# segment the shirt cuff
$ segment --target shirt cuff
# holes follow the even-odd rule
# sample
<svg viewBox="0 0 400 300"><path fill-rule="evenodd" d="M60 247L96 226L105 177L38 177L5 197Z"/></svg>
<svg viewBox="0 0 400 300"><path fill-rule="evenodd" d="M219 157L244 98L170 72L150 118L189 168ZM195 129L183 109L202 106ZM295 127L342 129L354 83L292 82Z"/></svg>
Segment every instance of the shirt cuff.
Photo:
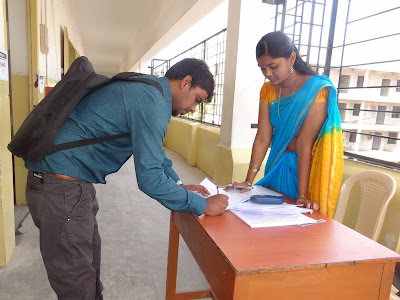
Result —
<svg viewBox="0 0 400 300"><path fill-rule="evenodd" d="M204 198L200 196L193 193L190 194L193 195L192 199L190 200L191 206L191 214L199 216L203 214L206 208L207 204L206 198Z"/></svg>

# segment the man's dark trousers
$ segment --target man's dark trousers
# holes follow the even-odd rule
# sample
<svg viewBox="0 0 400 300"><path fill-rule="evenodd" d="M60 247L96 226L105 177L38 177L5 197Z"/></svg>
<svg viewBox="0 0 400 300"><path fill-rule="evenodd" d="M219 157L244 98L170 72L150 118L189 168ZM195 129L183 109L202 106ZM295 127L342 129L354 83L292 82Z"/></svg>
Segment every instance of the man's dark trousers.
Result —
<svg viewBox="0 0 400 300"><path fill-rule="evenodd" d="M40 249L47 272L50 284L56 293L59 299L74 300L79 299L84 300L102 299L102 286L100 278L101 241L98 230L96 215L99 208L95 190L92 184L85 181L62 179L30 171L27 179L26 196L29 209L35 225L40 229Z"/></svg>

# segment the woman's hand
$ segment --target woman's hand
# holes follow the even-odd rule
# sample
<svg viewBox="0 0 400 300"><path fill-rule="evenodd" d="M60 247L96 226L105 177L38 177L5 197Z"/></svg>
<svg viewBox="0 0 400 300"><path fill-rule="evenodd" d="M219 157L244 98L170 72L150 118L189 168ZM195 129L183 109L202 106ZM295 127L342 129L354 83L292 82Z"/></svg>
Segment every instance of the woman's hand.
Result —
<svg viewBox="0 0 400 300"><path fill-rule="evenodd" d="M179 185L183 188L190 191L197 192L204 196L205 197L209 197L210 195L210 193L204 186L200 185L185 185L181 184L183 185Z"/></svg>
<svg viewBox="0 0 400 300"><path fill-rule="evenodd" d="M240 189L240 193L243 193L251 190L252 186L252 185L245 181L240 183L239 183L235 181L230 185L226 186L224 189L225 191L229 191L230 189L237 190L235 189Z"/></svg>
<svg viewBox="0 0 400 300"><path fill-rule="evenodd" d="M303 195L302 195L298 197L296 203L297 205L302 204L305 208L315 210L313 211L319 210L319 206L316 202L312 202L309 198Z"/></svg>

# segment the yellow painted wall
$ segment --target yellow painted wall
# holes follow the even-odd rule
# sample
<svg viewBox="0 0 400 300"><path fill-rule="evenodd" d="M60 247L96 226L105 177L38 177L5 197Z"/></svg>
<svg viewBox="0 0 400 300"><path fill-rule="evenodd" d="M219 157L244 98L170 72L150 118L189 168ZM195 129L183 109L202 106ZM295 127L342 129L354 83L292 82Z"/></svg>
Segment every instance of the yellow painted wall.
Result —
<svg viewBox="0 0 400 300"><path fill-rule="evenodd" d="M7 146L10 141L11 137L10 107L9 96L9 85L8 81L0 81L0 163L0 241L0 267L4 267L7 263L15 246L14 210L14 205L12 161L12 154L8 151Z"/></svg>
<svg viewBox="0 0 400 300"><path fill-rule="evenodd" d="M13 250L15 246L14 208L13 176L12 167L12 154L8 151L7 146L11 139L11 118L9 92L9 81L0 81L0 166L0 267L4 267L10 259ZM5 1L1 1L1 2L0 27L4 30L0 30L0 48L4 49L8 49L7 42Z"/></svg>
<svg viewBox="0 0 400 300"><path fill-rule="evenodd" d="M12 102L13 120L13 132L15 133L19 128L24 120L30 112L29 87L28 79L28 75L12 75L11 78ZM25 194L25 190L27 171L24 166L24 163L22 159L14 156L15 176L15 192L16 204L19 205L26 204Z"/></svg>
<svg viewBox="0 0 400 300"><path fill-rule="evenodd" d="M187 159L191 156L190 161L190 166L195 166L205 172L210 179L216 184L226 184L235 181L241 182L245 179L251 155L251 149L228 149L218 145L220 137L220 131L218 127L211 126L180 118L172 118L164 141L165 146ZM400 172L346 159L344 169L343 180L354 174L364 170L378 170L392 175L396 180L398 184L397 190L389 206L384 224L378 242L391 249L396 249L397 241L399 240L400 228ZM354 228L359 205L356 199L350 199L343 223L351 228ZM254 182L262 178L266 160L265 159L259 173ZM193 155L194 151L198 154ZM196 157L195 161L192 157Z"/></svg>
<svg viewBox="0 0 400 300"><path fill-rule="evenodd" d="M165 146L171 149L183 157L187 159L188 155L187 154L189 145L188 136L188 132L190 124L195 122L179 118L172 118L170 123L168 129L164 142Z"/></svg>
<svg viewBox="0 0 400 300"><path fill-rule="evenodd" d="M216 157L217 149L216 145L218 145L220 132L219 128L202 124L199 128L197 132L197 145L196 166L205 172L210 178L214 179L214 172L216 164Z"/></svg>

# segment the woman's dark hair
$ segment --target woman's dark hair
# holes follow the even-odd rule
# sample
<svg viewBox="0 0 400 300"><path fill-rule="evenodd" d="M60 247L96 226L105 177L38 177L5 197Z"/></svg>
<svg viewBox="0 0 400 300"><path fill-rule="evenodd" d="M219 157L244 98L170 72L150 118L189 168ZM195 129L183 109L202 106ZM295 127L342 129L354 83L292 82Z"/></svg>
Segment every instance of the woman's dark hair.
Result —
<svg viewBox="0 0 400 300"><path fill-rule="evenodd" d="M205 102L210 102L213 96L215 83L214 78L207 65L205 62L199 59L191 58L185 58L172 66L165 74L168 79L172 79L181 80L189 74L192 78L192 87L198 86L203 89L207 92L208 96Z"/></svg>
<svg viewBox="0 0 400 300"><path fill-rule="evenodd" d="M296 55L296 59L292 67L301 74L308 75L316 75L316 72L312 70L310 66L305 62L303 60L300 56L297 49L292 42L288 36L284 33L280 31L274 31L276 32L271 32L263 36L258 43L256 47L256 59L266 54L272 57L276 58L280 57L289 58L292 52L295 52Z"/></svg>

